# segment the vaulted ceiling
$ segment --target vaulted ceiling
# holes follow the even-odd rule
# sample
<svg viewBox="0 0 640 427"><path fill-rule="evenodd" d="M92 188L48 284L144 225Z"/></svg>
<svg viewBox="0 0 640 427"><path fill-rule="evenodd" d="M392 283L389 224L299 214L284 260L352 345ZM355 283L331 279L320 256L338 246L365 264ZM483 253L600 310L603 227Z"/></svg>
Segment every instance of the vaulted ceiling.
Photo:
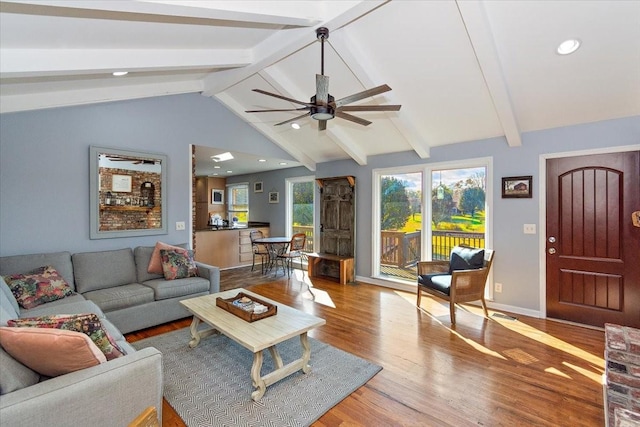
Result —
<svg viewBox="0 0 640 427"><path fill-rule="evenodd" d="M317 163L350 158L363 165L369 156L411 150L423 159L429 157L431 147L501 136L509 146L520 146L524 132L636 115L640 115L640 1L321 1L1 0L0 5L0 112L12 112L195 92L214 97L312 171ZM303 111L246 114L244 110L301 108L299 104L251 91L257 88L306 103L316 92L316 74L320 74L320 44L316 38L316 28L323 26L331 31L325 47L325 75L330 76L329 93L337 99L387 83L393 90L351 104L356 105L402 104L399 112L349 112L373 123L365 126L336 117L328 121L326 130L318 131L318 122L308 116L299 120L300 129L275 124L299 116ZM564 39L580 39L581 49L570 55L559 55L555 50ZM127 76L113 77L112 71L129 71Z"/></svg>

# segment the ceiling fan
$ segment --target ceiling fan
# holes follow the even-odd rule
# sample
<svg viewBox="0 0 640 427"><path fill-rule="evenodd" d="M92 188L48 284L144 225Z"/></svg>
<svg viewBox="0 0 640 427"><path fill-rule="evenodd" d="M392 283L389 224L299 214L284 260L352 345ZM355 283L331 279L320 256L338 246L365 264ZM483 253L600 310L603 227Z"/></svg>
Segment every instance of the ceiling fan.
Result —
<svg viewBox="0 0 640 427"><path fill-rule="evenodd" d="M305 106L301 108L286 109L252 110L244 111L248 113L300 111L309 111L304 114L274 125L277 126L293 122L307 116L319 121L319 130L326 130L327 121L337 117L366 126L373 123L346 112L387 111L399 111L402 105L368 105L352 106L346 105L357 101L392 90L389 86L385 84L336 100L328 93L329 77L324 75L324 42L329 36L329 30L325 27L316 28L317 39L321 42L321 74L316 74L316 94L310 98L310 102L303 102L277 94L258 89L252 91Z"/></svg>

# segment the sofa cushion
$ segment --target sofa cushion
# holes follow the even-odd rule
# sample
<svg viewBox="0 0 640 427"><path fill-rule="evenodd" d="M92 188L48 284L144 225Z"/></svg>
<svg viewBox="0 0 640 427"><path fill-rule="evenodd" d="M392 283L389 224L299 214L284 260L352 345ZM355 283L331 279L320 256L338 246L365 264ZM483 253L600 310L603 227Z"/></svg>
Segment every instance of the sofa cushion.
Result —
<svg viewBox="0 0 640 427"><path fill-rule="evenodd" d="M0 346L0 395L6 394L36 384L40 381L40 375L36 372L16 360L10 355L4 351L4 349Z"/></svg>
<svg viewBox="0 0 640 427"><path fill-rule="evenodd" d="M46 328L30 328L0 327L0 343L7 353L15 359L41 375L53 377L83 369L106 362L106 357L86 334L79 332Z"/></svg>
<svg viewBox="0 0 640 427"><path fill-rule="evenodd" d="M104 315L98 306L85 299L82 295L76 293L61 300L59 300L41 305L35 308L27 310L23 309L20 312L18 317L24 318L29 317L45 316L61 314L75 314L92 313L97 314L100 319L104 318Z"/></svg>
<svg viewBox="0 0 640 427"><path fill-rule="evenodd" d="M144 282L143 285L147 286L153 289L155 300L160 300L196 294L196 293L209 292L210 284L208 280L198 277L191 277L188 278L172 280L156 279Z"/></svg>
<svg viewBox="0 0 640 427"><path fill-rule="evenodd" d="M460 270L478 269L484 267L484 249L469 248L456 246L452 250L450 256L450 267L449 271L450 275L453 271Z"/></svg>
<svg viewBox="0 0 640 427"><path fill-rule="evenodd" d="M146 281L163 277L162 273L149 273L148 268L151 257L154 251L154 246L139 246L134 249L134 258L136 266L137 280L138 283L142 283Z"/></svg>
<svg viewBox="0 0 640 427"><path fill-rule="evenodd" d="M174 249L172 250L180 249L184 249L182 247L167 244L162 242L157 242L155 246L148 264L147 269L148 273L163 275L164 271L162 266L162 262L160 250L165 249Z"/></svg>
<svg viewBox="0 0 640 427"><path fill-rule="evenodd" d="M0 257L0 276L10 275L29 272L39 267L47 265L53 266L67 282L71 288L75 290L74 273L71 261L71 254L68 252L55 252L51 253L33 254L23 255L19 255Z"/></svg>
<svg viewBox="0 0 640 427"><path fill-rule="evenodd" d="M8 321L8 326L13 327L22 327L53 328L81 332L89 336L96 345L104 354L108 360L120 357L124 355L112 338L103 327L100 320L96 314L90 313L85 314L65 315L55 315L16 319Z"/></svg>
<svg viewBox="0 0 640 427"><path fill-rule="evenodd" d="M16 274L5 276L4 278L20 306L26 309L30 309L42 304L64 298L74 292L53 266L42 266L26 274Z"/></svg>
<svg viewBox="0 0 640 427"><path fill-rule="evenodd" d="M135 306L154 301L154 294L152 290L147 287L140 284L135 283L126 285L120 286L88 292L84 296L99 306L105 313L124 308Z"/></svg>
<svg viewBox="0 0 640 427"><path fill-rule="evenodd" d="M136 282L136 273L133 252L130 248L125 248L118 250L80 253L73 254L72 259L77 292L83 293L132 283Z"/></svg>
<svg viewBox="0 0 640 427"><path fill-rule="evenodd" d="M180 248L175 249L161 249L160 252L161 256L163 273L166 280L171 280L180 279L197 276L197 267L193 258L193 251Z"/></svg>

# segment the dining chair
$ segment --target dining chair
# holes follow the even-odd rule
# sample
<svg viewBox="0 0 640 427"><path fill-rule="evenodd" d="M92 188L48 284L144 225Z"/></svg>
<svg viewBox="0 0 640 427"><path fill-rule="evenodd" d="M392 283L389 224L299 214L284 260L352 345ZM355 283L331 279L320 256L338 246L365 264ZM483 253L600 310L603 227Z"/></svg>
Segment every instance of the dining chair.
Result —
<svg viewBox="0 0 640 427"><path fill-rule="evenodd" d="M451 252L449 261L422 261L418 263L417 307L420 307L422 291L448 301L449 301L451 324L455 325L456 321L455 314L455 304L465 302L480 300L483 308L485 317L489 317L484 296L487 278L493 261L494 251L489 249L475 248L460 245L453 248Z"/></svg>
<svg viewBox="0 0 640 427"><path fill-rule="evenodd" d="M263 232L259 230L250 230L250 238L252 246L253 258L252 263L252 267L251 271L255 270L254 269L255 263L257 257L260 257L261 263L261 271L264 275L265 267L265 261L269 261L269 253L265 245L260 244L255 242L256 239L264 238Z"/></svg>
<svg viewBox="0 0 640 427"><path fill-rule="evenodd" d="M286 270L289 278L293 265L293 260L298 258L300 263L300 268L303 272L304 276L304 270L302 264L303 257L305 257L305 252L304 252L306 241L306 233L297 233L292 236L288 246L288 250L277 255L276 261L281 261L283 266L283 270ZM277 262L276 264L276 274L277 272Z"/></svg>

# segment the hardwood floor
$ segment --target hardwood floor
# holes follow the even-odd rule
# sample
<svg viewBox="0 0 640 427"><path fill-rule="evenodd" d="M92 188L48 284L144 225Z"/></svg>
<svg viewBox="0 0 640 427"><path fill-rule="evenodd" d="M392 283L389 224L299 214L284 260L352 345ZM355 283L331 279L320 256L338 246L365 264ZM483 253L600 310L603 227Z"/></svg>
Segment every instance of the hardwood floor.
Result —
<svg viewBox="0 0 640 427"><path fill-rule="evenodd" d="M223 271L220 278L224 289L244 287L264 296L326 319L327 325L310 332L310 336L383 366L383 371L320 418L313 426L532 426L603 426L604 422L601 376L604 372L604 335L602 331L517 315L517 320L492 316L484 319L481 308L467 305L457 308L457 325L450 327L448 304L424 295L420 310L415 305L415 294L365 284L345 285L318 279L311 281L298 270L290 280L280 275L277 279L244 268ZM188 326L190 318L126 335L129 342ZM184 426L183 422L166 402L163 408L163 426Z"/></svg>

